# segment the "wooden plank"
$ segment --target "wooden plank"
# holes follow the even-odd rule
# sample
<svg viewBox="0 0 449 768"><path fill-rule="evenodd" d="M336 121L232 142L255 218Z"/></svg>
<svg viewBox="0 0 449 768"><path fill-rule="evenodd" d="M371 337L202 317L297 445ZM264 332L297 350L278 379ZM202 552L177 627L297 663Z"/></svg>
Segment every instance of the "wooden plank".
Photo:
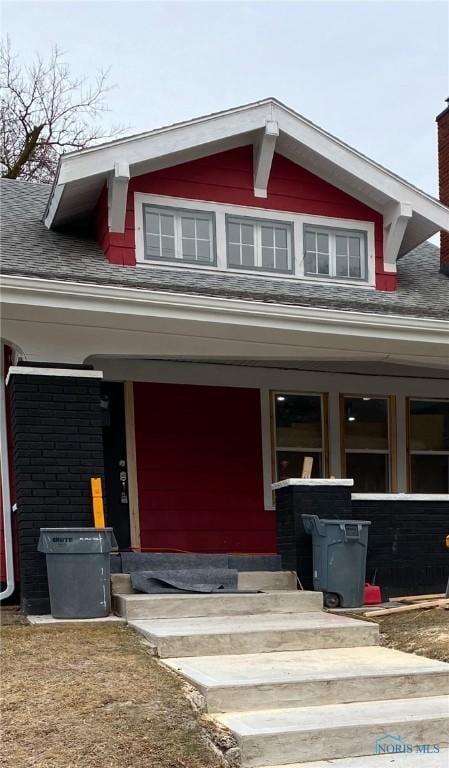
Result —
<svg viewBox="0 0 449 768"><path fill-rule="evenodd" d="M364 616L372 618L375 617L387 616L388 615L408 612L416 610L444 607L449 604L449 599L442 600L433 600L415 603L395 608L389 608L365 612Z"/></svg>
<svg viewBox="0 0 449 768"><path fill-rule="evenodd" d="M137 472L136 452L135 429L134 401L133 382L124 382L124 389L125 424L127 461L128 487L131 548L139 550L141 546L140 531L139 500L138 495Z"/></svg>
<svg viewBox="0 0 449 768"><path fill-rule="evenodd" d="M445 598L445 593L438 593L436 594L427 594L407 596L390 598L390 602L409 603L426 601L431 600L441 599Z"/></svg>
<svg viewBox="0 0 449 768"><path fill-rule="evenodd" d="M313 457L308 457L306 456L303 461L303 464L301 478L304 479L309 479L311 478L313 463Z"/></svg>

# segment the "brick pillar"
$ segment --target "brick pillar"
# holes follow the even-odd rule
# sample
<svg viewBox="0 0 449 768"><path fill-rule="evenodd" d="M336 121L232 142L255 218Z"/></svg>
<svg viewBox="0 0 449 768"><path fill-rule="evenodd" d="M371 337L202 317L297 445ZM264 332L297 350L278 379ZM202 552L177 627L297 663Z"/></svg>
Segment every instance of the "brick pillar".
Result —
<svg viewBox="0 0 449 768"><path fill-rule="evenodd" d="M437 117L438 137L438 154L439 176L439 192L441 202L449 207L449 106ZM440 241L440 271L449 275L449 232L441 232ZM449 99L445 100L449 103Z"/></svg>
<svg viewBox="0 0 449 768"><path fill-rule="evenodd" d="M24 613L38 614L49 612L49 603L45 556L37 552L40 527L66 527L91 526L93 522L90 483L91 476L104 477L100 390L101 374L85 368L60 368L26 366L10 368L7 381L10 389L12 412L13 459L15 473L17 510L16 515L19 545L21 607Z"/></svg>
<svg viewBox="0 0 449 768"><path fill-rule="evenodd" d="M312 479L308 480L292 478L274 484L275 494L277 541L277 551L281 556L283 569L296 571L304 589L313 589L312 558L312 537L305 533L301 514L316 515L321 518L334 519L352 519L351 496L353 480Z"/></svg>

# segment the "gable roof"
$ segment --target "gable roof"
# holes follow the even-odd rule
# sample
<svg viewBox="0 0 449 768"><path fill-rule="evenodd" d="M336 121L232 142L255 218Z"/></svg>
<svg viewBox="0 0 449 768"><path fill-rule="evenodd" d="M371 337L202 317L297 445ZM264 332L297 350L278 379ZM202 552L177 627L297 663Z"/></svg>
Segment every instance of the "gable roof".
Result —
<svg viewBox="0 0 449 768"><path fill-rule="evenodd" d="M424 243L398 262L398 291L389 293L369 290L364 287L310 283L288 279L225 273L209 273L177 267L140 266L128 267L111 264L95 241L47 230L42 222L50 186L20 181L1 180L0 187L2 198L2 272L6 275L81 283L113 286L205 296L212 296L281 304L402 316L430 318L449 320L449 278L439 272L439 248L431 243Z"/></svg>
<svg viewBox="0 0 449 768"><path fill-rule="evenodd" d="M277 131L275 142L276 151L384 215L389 215L396 206L405 206L410 213L399 254L406 253L441 229L449 230L449 209L435 198L419 189L351 147L275 99L270 98L260 101L117 140L64 155L61 159L45 215L47 226L56 227L92 209L105 182L121 169L126 168L131 177L168 167L244 145L253 144L256 152L266 132Z"/></svg>

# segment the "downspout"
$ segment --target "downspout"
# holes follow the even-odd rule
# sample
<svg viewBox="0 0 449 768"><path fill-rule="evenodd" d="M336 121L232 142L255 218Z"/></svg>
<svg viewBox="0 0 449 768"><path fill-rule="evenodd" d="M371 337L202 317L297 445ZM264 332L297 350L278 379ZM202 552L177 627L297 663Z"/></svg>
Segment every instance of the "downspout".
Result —
<svg viewBox="0 0 449 768"><path fill-rule="evenodd" d="M0 470L2 485L2 503L4 527L4 544L6 571L6 588L0 592L0 600L6 599L12 595L15 589L14 572L13 545L10 490L7 433L6 410L6 393L4 373L5 347L4 343L1 343L1 371L0 394Z"/></svg>

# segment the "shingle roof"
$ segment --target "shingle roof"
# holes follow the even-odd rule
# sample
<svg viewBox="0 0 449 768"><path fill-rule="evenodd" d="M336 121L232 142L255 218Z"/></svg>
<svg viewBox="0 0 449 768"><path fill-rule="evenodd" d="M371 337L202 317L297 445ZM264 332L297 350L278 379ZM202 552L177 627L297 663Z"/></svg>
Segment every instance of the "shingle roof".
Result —
<svg viewBox="0 0 449 768"><path fill-rule="evenodd" d="M20 181L1 180L2 220L2 270L4 274L151 290L260 301L272 303L329 308L352 311L444 319L449 321L449 278L439 272L439 248L428 241L409 253L398 262L398 290L394 292L381 292L355 286L315 284L278 278L274 279L260 276L202 272L190 269L141 266L127 267L110 264L95 241L47 230L41 221L50 190L50 186Z"/></svg>

